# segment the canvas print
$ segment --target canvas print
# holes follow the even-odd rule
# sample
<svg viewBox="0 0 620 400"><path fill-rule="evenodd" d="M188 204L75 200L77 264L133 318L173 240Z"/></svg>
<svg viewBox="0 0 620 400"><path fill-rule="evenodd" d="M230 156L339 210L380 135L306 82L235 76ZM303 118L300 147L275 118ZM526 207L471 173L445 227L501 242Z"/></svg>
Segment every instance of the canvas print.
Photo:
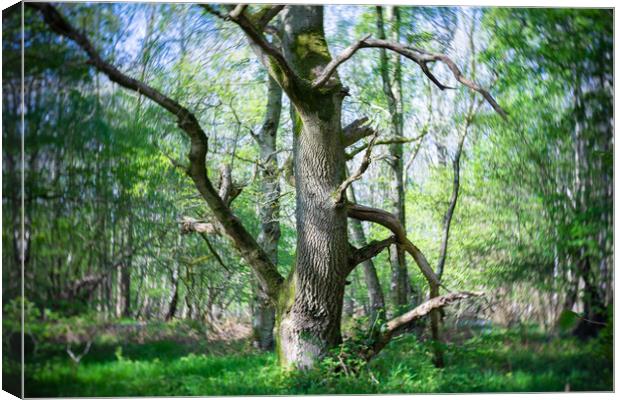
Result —
<svg viewBox="0 0 620 400"><path fill-rule="evenodd" d="M82 397L449 393L613 391L613 19L613 8L540 8L397 5L347 5L85 2L62 3L24 2L5 9L2 16L2 306L3 390L20 397Z"/></svg>

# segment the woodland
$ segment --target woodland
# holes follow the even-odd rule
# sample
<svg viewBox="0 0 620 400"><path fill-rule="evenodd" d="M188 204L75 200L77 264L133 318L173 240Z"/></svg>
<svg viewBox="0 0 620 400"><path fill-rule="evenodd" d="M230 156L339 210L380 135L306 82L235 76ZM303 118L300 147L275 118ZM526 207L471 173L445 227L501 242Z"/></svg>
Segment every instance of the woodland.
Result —
<svg viewBox="0 0 620 400"><path fill-rule="evenodd" d="M2 148L2 305L3 390L28 397L157 396L613 391L613 13L612 9L317 5L113 3L21 3L3 11Z"/></svg>

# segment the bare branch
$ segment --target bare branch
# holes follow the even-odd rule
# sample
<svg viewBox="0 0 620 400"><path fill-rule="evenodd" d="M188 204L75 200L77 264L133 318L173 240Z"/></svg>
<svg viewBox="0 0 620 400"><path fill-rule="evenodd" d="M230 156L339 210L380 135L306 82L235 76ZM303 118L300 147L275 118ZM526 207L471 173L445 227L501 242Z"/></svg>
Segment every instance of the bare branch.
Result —
<svg viewBox="0 0 620 400"><path fill-rule="evenodd" d="M223 20L227 20L228 16L227 14L222 12L210 4L201 4L199 5L209 13Z"/></svg>
<svg viewBox="0 0 620 400"><path fill-rule="evenodd" d="M248 6L247 4L237 4L228 15L228 19L234 20L238 18L241 16Z"/></svg>
<svg viewBox="0 0 620 400"><path fill-rule="evenodd" d="M79 364L81 360L90 350L92 342L92 340L88 340L86 345L82 352L78 355L77 355L72 351L70 342L69 344L68 342L66 348L67 353L75 364Z"/></svg>
<svg viewBox="0 0 620 400"><path fill-rule="evenodd" d="M386 145L400 143L408 143L416 141L421 139L426 135L424 133L420 135L412 138L408 138L400 136L388 137L384 139L378 140L374 143L375 146L380 145ZM353 149L351 152L346 154L345 158L348 160L352 159L358 154L369 146L366 144Z"/></svg>
<svg viewBox="0 0 620 400"><path fill-rule="evenodd" d="M368 136L372 135L375 131L371 126L366 123L369 121L368 117L363 117L353 121L343 129L343 143L345 148L355 143L361 139Z"/></svg>
<svg viewBox="0 0 620 400"><path fill-rule="evenodd" d="M485 293L477 292L468 292L464 291L462 292L450 293L432 298L406 313L391 320L386 323L381 335L375 341L372 347L363 356L367 361L374 357L388 344L392 337L400 328L409 324L414 321L422 318L448 305L457 301L469 298L483 296Z"/></svg>
<svg viewBox="0 0 620 400"><path fill-rule="evenodd" d="M363 159L357 171L343 182L341 184L334 195L334 201L336 205L342 205L344 201L347 188L355 181L359 180L363 174L368 168L371 162L371 154L373 145L377 138L377 133L375 133L368 145Z"/></svg>
<svg viewBox="0 0 620 400"><path fill-rule="evenodd" d="M220 266L229 273L231 273L231 271L229 267L225 264L220 256L212 245L207 235L203 232L199 232L199 234L206 243L209 250L212 254Z"/></svg>
<svg viewBox="0 0 620 400"><path fill-rule="evenodd" d="M458 82L471 89L481 94L497 113L505 119L507 118L507 114L488 92L476 83L466 78L462 73L458 67L447 55L429 52L413 47L385 40L371 38L367 35L355 43L348 47L339 55L332 60L323 70L321 74L313 83L313 87L319 87L325 83L336 70L338 66L353 56L358 49L365 48L383 48L396 52L413 61L419 65L425 75L436 85L442 90L449 89L453 89L441 83L432 73L427 64L438 61L444 63L450 70Z"/></svg>
<svg viewBox="0 0 620 400"><path fill-rule="evenodd" d="M366 39L370 38L371 34L368 34L359 40L355 43L346 48L342 53L332 59L325 67L319 76L314 80L312 84L314 88L319 88L325 84L336 70L338 66L353 56L358 49L362 47Z"/></svg>
<svg viewBox="0 0 620 400"><path fill-rule="evenodd" d="M211 234L220 232L216 224L203 220L198 220L190 217L184 216L180 222L180 226L181 234L188 234L193 232L200 233L207 233Z"/></svg>
<svg viewBox="0 0 620 400"><path fill-rule="evenodd" d="M396 216L386 211L356 204L348 204L347 209L348 217L360 220L374 222L380 224L393 232L397 239L398 244L404 248L414 259L431 288L431 292L435 293L440 286L445 287L440 282L423 253L407 238L405 230Z"/></svg>
<svg viewBox="0 0 620 400"><path fill-rule="evenodd" d="M350 271L352 270L359 264L374 257L381 252L386 248L393 244L395 244L397 240L395 236L390 236L389 238L379 241L373 241L362 247L358 249L353 248L349 256L349 267Z"/></svg>

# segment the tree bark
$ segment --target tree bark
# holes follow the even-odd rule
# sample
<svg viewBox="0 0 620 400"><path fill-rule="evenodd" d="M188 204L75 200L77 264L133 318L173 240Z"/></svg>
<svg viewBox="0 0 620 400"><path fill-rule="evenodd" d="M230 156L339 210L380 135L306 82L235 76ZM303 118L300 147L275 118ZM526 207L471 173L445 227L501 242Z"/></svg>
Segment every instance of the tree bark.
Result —
<svg viewBox="0 0 620 400"><path fill-rule="evenodd" d="M178 268L179 268L176 262L174 268L171 274L172 292L171 294L167 312L165 316L165 320L169 321L173 319L175 315L177 310L179 294L178 291L178 287L179 273Z"/></svg>
<svg viewBox="0 0 620 400"><path fill-rule="evenodd" d="M331 348L341 342L340 323L348 261L347 220L346 209L337 205L332 197L344 179L344 149L341 138L341 113L342 96L340 82L336 76L329 90L316 90L298 91L291 99L295 108L295 128L294 165L296 198L297 254L295 267L285 283L278 306L278 354L282 364L302 369L309 368ZM323 31L323 8L314 6L297 6L286 8L283 13L283 47L285 56L301 79L311 81L321 67L325 66L331 59Z"/></svg>

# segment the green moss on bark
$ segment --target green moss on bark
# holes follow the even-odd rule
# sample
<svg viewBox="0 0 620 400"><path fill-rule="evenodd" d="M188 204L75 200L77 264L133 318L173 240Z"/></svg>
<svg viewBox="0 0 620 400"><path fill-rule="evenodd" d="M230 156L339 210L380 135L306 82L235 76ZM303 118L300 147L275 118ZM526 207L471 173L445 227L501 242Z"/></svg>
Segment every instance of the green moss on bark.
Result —
<svg viewBox="0 0 620 400"><path fill-rule="evenodd" d="M295 268L293 268L286 280L282 285L277 301L276 308L276 319L275 324L276 332L275 349L279 364L283 367L286 367L285 356L281 347L280 326L281 328L282 317L288 313L293 305L295 300L296 288L296 279Z"/></svg>

